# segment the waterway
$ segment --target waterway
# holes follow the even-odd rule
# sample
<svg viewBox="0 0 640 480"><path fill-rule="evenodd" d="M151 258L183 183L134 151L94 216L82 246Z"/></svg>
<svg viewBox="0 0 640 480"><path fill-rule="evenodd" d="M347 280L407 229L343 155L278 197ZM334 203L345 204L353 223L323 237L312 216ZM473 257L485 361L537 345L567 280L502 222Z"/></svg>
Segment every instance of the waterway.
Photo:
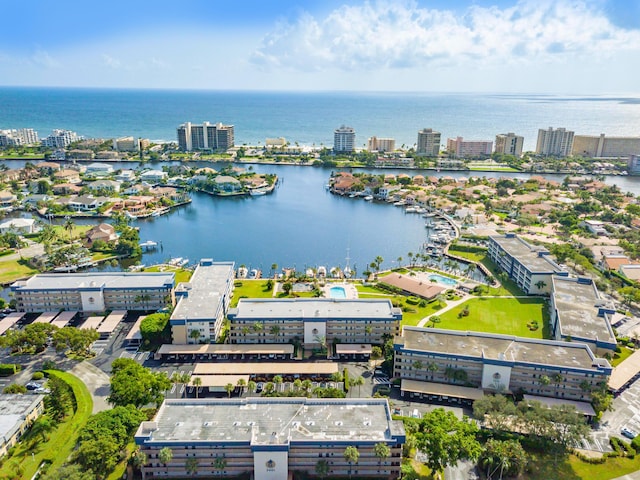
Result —
<svg viewBox="0 0 640 480"><path fill-rule="evenodd" d="M332 195L325 188L332 169L310 167L271 165L254 165L254 170L261 173L276 173L281 180L273 194L255 197L227 198L214 197L203 193L193 193L193 202L160 217L135 220L133 224L139 228L141 241L152 240L160 243L157 250L143 254L142 263L148 265L180 257L193 263L202 258L212 258L218 261L235 261L237 266L243 264L269 275L272 264L299 269L322 266L344 268L347 264L361 274L378 255L383 258L382 268L392 268L398 265L398 256L406 264L409 252L417 253L426 239L425 220L420 215L404 213L403 209L385 203L367 202L360 198L351 198ZM625 192L640 193L640 180L632 177L607 177L607 183L616 184ZM471 172L446 172L391 170L372 170L373 173L400 173L461 177L471 176ZM530 175L521 173L487 173L472 175L525 178ZM545 175L546 178L562 181L565 175ZM14 161L6 162L12 169L21 166ZM96 219L76 221L95 224Z"/></svg>

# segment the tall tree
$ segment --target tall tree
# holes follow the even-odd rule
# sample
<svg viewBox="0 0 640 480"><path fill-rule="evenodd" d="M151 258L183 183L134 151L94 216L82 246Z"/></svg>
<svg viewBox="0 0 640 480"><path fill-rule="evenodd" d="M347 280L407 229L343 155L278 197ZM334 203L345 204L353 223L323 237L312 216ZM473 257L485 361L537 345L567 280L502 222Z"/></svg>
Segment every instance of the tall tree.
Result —
<svg viewBox="0 0 640 480"><path fill-rule="evenodd" d="M114 406L123 405L121 406L132 405L138 407L142 407L150 403L154 403L158 407L162 402L164 398L163 392L169 389L171 382L164 372L153 372L131 359L119 358L112 363L112 374L110 384L110 394L107 400Z"/></svg>
<svg viewBox="0 0 640 480"><path fill-rule="evenodd" d="M389 446L385 443L381 442L374 445L374 454L378 459L379 466L389 457L391 452Z"/></svg>
<svg viewBox="0 0 640 480"><path fill-rule="evenodd" d="M185 463L185 467L187 474L194 476L197 474L199 463L198 459L194 457L191 457L187 458Z"/></svg>
<svg viewBox="0 0 640 480"><path fill-rule="evenodd" d="M321 478L319 479L324 479L328 474L330 469L328 460L320 460L316 462L315 468L315 472L317 476Z"/></svg>
<svg viewBox="0 0 640 480"><path fill-rule="evenodd" d="M173 457L173 452L171 448L167 447L163 447L158 453L158 457L159 461L165 465L165 466L172 461Z"/></svg>
<svg viewBox="0 0 640 480"><path fill-rule="evenodd" d="M192 385L194 386L195 390L196 399L198 398L199 388L201 387L202 383L202 378L200 377L194 377L192 380Z"/></svg>
<svg viewBox="0 0 640 480"><path fill-rule="evenodd" d="M343 453L344 458L349 464L349 475L351 478L352 470L352 464L358 462L360 456L360 452L358 451L357 447L353 446L347 446Z"/></svg>

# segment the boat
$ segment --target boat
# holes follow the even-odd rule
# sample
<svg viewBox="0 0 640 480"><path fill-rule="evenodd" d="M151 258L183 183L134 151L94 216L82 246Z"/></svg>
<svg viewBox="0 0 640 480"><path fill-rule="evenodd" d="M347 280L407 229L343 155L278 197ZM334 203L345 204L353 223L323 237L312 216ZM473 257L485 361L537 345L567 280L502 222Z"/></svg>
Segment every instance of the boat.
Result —
<svg viewBox="0 0 640 480"><path fill-rule="evenodd" d="M373 200L373 196L372 195L368 195L364 197L364 200L367 201L371 201Z"/></svg>
<svg viewBox="0 0 640 480"><path fill-rule="evenodd" d="M319 266L317 269L317 275L320 277L326 277L327 271L325 266Z"/></svg>
<svg viewBox="0 0 640 480"><path fill-rule="evenodd" d="M126 212L125 210L125 216L128 218L134 220L132 219L137 219L137 216L136 216L132 214L127 210Z"/></svg>
<svg viewBox="0 0 640 480"><path fill-rule="evenodd" d="M147 250L156 248L158 244L157 242L151 240L147 240L149 241L141 242L139 245L140 247L145 249Z"/></svg>
<svg viewBox="0 0 640 480"><path fill-rule="evenodd" d="M159 217L162 213L161 211L157 210L155 211L150 215L153 217Z"/></svg>
<svg viewBox="0 0 640 480"><path fill-rule="evenodd" d="M178 265L183 260L182 257L178 257L170 259L168 263L171 265Z"/></svg>
<svg viewBox="0 0 640 480"><path fill-rule="evenodd" d="M398 201L394 203L394 206L402 206L406 205L406 202L403 200L399 201Z"/></svg>
<svg viewBox="0 0 640 480"><path fill-rule="evenodd" d="M177 265L180 267L183 267L187 265L189 261L189 259L184 259L177 263Z"/></svg>
<svg viewBox="0 0 640 480"><path fill-rule="evenodd" d="M246 278L248 274L248 270L246 267L242 266L238 268L237 274L237 278Z"/></svg>
<svg viewBox="0 0 640 480"><path fill-rule="evenodd" d="M257 188L259 189L253 189L249 191L250 195L253 196L259 196L264 195L268 192L264 189L263 189Z"/></svg>
<svg viewBox="0 0 640 480"><path fill-rule="evenodd" d="M64 265L66 266L62 266L56 267L52 270L57 273L66 273L76 271L78 267L75 265Z"/></svg>
<svg viewBox="0 0 640 480"><path fill-rule="evenodd" d="M414 206L410 206L405 208L405 213L416 213L417 211L416 207Z"/></svg>

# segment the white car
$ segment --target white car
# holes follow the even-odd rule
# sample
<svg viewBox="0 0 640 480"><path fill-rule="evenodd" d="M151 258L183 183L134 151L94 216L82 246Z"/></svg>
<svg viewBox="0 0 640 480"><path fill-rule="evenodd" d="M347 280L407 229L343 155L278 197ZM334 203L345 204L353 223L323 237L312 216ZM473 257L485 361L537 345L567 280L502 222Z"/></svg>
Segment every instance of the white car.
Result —
<svg viewBox="0 0 640 480"><path fill-rule="evenodd" d="M626 427L623 427L621 430L621 434L626 437L633 440L638 434L638 433L633 430Z"/></svg>

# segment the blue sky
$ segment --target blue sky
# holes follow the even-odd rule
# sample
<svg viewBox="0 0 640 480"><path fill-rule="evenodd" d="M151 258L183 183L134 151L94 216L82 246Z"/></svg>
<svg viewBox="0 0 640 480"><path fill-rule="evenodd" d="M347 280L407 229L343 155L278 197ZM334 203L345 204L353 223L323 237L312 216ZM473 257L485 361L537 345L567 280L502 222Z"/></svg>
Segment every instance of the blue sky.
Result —
<svg viewBox="0 0 640 480"><path fill-rule="evenodd" d="M432 0L306 1L296 0L254 1L156 0L152 2L113 0L106 2L25 0L3 4L3 23L0 29L0 85L279 90L353 90L502 92L604 94L640 94L640 0Z"/></svg>

